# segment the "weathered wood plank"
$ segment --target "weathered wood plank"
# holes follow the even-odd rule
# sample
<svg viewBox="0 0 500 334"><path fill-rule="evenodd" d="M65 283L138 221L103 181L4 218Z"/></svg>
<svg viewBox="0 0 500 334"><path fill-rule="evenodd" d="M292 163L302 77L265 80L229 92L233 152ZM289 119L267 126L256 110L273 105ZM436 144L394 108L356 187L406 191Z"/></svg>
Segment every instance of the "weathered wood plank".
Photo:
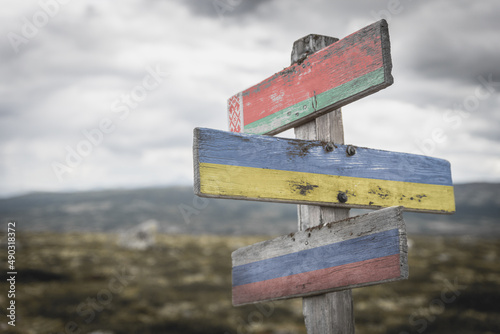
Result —
<svg viewBox="0 0 500 334"><path fill-rule="evenodd" d="M349 145L332 145L323 141L310 141L244 134L240 134L217 130L197 128L194 134L195 191L198 196L304 204L302 203L351 208L377 208L403 205L408 211L443 213L451 213L455 210L453 189L449 162L440 159L417 155L384 151L358 147L355 154L350 157L347 153ZM344 199L339 198L340 193L347 195Z"/></svg>
<svg viewBox="0 0 500 334"><path fill-rule="evenodd" d="M341 221L325 224L242 248L232 253L233 265L233 305L239 305L262 301L306 296L399 280L408 277L407 258L406 232L402 214L402 207L392 207Z"/></svg>
<svg viewBox="0 0 500 334"><path fill-rule="evenodd" d="M282 131L305 123L321 115L392 85L390 46L387 21L381 20L354 33L310 55L300 63L296 63L252 87L231 97L228 102L229 131L259 134L276 134Z"/></svg>

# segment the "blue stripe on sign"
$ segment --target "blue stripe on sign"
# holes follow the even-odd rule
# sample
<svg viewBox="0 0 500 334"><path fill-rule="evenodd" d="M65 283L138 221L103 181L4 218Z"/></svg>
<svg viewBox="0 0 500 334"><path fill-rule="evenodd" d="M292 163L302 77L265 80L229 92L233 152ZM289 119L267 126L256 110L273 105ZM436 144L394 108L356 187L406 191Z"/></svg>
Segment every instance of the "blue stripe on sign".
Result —
<svg viewBox="0 0 500 334"><path fill-rule="evenodd" d="M232 273L233 287L246 284L318 270L392 255L399 254L399 233L398 229L390 230L314 248L242 265L234 267Z"/></svg>
<svg viewBox="0 0 500 334"><path fill-rule="evenodd" d="M243 134L210 129L199 129L198 156L200 163L209 163L236 166L321 174L384 180L452 186L450 163L445 160L419 155L378 150L359 147L356 154L350 157L346 155L346 145L337 145L336 149L331 152L327 152L324 147L326 143L318 141L306 141L266 136Z"/></svg>

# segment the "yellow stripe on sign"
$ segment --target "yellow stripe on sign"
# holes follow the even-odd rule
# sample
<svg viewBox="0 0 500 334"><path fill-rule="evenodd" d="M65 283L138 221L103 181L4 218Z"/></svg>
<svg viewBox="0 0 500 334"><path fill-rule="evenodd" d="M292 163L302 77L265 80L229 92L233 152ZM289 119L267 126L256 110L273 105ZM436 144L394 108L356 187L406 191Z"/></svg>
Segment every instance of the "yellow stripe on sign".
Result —
<svg viewBox="0 0 500 334"><path fill-rule="evenodd" d="M256 168L206 163L199 163L199 170L200 183L199 188L200 195L210 197L221 197L297 203L304 203L324 205L330 203L340 204L337 198L339 192L345 192L348 197L347 206L379 207L402 206L412 211L455 212L455 205L453 187L447 186L404 182L308 173Z"/></svg>

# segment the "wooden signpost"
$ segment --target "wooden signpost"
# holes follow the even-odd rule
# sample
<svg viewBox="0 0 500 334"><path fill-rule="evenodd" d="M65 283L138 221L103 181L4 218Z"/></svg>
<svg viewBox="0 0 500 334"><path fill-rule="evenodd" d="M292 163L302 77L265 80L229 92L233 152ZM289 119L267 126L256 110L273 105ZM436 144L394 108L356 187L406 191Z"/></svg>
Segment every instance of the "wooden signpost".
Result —
<svg viewBox="0 0 500 334"><path fill-rule="evenodd" d="M391 152L345 145L340 107L384 88L392 84L390 48L387 21L381 20L341 40L326 36L310 35L295 42L292 54L292 65L258 84L231 97L228 102L229 132L198 128L194 132L195 192L198 196L292 203L298 203L299 232L239 249L233 252L233 305L239 305L277 299L303 297L303 313L308 334L354 333L354 320L351 288L383 283L408 278L406 234L402 210L449 214L455 211L453 188L449 162L424 156ZM293 127L297 139L275 138L261 134L272 135ZM383 209L349 219L349 208Z"/></svg>
<svg viewBox="0 0 500 334"><path fill-rule="evenodd" d="M321 141L310 141L234 133L216 130L196 128L194 132L195 190L197 196L320 205L353 208L378 208L402 205L409 211L419 211L439 213L451 213L455 211L453 189L449 161L418 155L391 152L344 145Z"/></svg>

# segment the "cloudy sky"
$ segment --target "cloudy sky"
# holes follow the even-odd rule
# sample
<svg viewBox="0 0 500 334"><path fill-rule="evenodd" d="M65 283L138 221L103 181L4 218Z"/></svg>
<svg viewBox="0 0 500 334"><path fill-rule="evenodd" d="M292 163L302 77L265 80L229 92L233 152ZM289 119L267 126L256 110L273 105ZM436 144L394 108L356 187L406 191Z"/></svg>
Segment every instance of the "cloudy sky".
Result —
<svg viewBox="0 0 500 334"><path fill-rule="evenodd" d="M119 2L103 0L63 0L15 1L5 1L0 16L0 197L35 191L60 191L192 184L192 131L196 126L227 130L226 101L228 97L257 83L288 66L293 42L304 35L315 33L342 38L382 18L388 21L391 40L394 84L386 89L343 108L346 143L380 149L429 155L450 160L455 183L481 181L500 182L500 1L439 1L389 0L379 1L219 0L196 1L124 0ZM284 136L294 136L289 130Z"/></svg>

